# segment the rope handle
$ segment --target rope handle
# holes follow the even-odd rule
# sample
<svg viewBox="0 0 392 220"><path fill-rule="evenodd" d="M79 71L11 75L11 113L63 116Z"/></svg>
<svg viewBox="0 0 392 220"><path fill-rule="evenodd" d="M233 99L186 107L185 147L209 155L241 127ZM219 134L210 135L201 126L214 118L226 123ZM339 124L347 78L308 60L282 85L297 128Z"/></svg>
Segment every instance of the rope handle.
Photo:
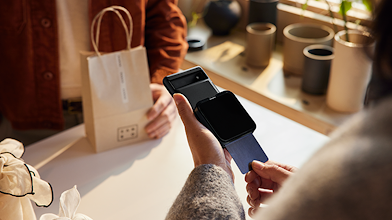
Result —
<svg viewBox="0 0 392 220"><path fill-rule="evenodd" d="M94 18L92 22L90 33L91 37L91 40L95 51L100 57L99 49L98 51L99 39L99 35L100 31L101 23L103 16L106 12L111 11L115 13L119 18L124 28L126 36L127 44L127 49L130 50L131 48L131 43L133 28L132 29L133 23L133 21L131 16L129 12L126 8L119 6L110 6L100 11ZM128 28L123 17L119 11L123 11L127 16L130 23ZM94 41L94 29L96 22L97 24L96 32Z"/></svg>

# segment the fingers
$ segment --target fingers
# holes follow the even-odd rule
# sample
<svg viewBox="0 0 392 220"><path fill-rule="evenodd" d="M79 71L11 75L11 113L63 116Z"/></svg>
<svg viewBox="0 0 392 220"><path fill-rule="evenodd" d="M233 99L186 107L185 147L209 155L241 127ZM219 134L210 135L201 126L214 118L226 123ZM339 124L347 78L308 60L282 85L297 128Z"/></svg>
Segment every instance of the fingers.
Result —
<svg viewBox="0 0 392 220"><path fill-rule="evenodd" d="M253 171L262 178L266 179L278 184L278 185L282 185L285 180L292 174L292 172L281 167L276 164L269 164L267 163L263 164L262 162L258 161L253 161L252 164ZM251 180L251 176L250 176L248 180L248 181Z"/></svg>
<svg viewBox="0 0 392 220"><path fill-rule="evenodd" d="M253 207L248 212L253 212L263 203L272 196L274 192L278 190L283 183L297 168L287 165L281 164L276 162L270 161L263 163L259 161L253 161L252 166L253 170L247 173L244 180L248 183L246 188L248 195L247 200L248 204Z"/></svg>
<svg viewBox="0 0 392 220"><path fill-rule="evenodd" d="M170 94L166 90L163 85L156 84L152 83L154 84L150 84L150 90L151 88L154 104L151 109L147 113L147 117L150 122L146 125L145 130L150 138L154 138L157 139L162 137L167 134L171 130L172 124L175 119L177 114L177 110L173 101Z"/></svg>
<svg viewBox="0 0 392 220"><path fill-rule="evenodd" d="M147 133L150 138L154 139L158 139L163 137L169 132L171 128L171 124L170 123L166 123L164 124L163 124L159 127L158 127L153 130L149 130Z"/></svg>
<svg viewBox="0 0 392 220"><path fill-rule="evenodd" d="M255 178L254 181L251 182L246 185L246 190L251 199L255 200L256 199L259 197L259 193L258 189L259 189L261 184L261 180L259 176L258 178Z"/></svg>
<svg viewBox="0 0 392 220"><path fill-rule="evenodd" d="M252 218L258 217L256 215L256 213L261 209L265 207L262 206L260 207L250 207L248 210L248 215Z"/></svg>
<svg viewBox="0 0 392 220"><path fill-rule="evenodd" d="M248 215L253 218L257 210L257 208L251 207L248 209Z"/></svg>
<svg viewBox="0 0 392 220"><path fill-rule="evenodd" d="M282 168L291 172L296 172L297 168L293 166L277 162L269 160L270 161L265 162L265 164L274 165L276 165Z"/></svg>
<svg viewBox="0 0 392 220"><path fill-rule="evenodd" d="M185 96L181 94L174 94L173 98L177 106L177 109L181 119L185 127L188 142L193 158L195 166L203 164L214 164L221 167L229 174L234 182L234 176L230 166L231 156L223 150L220 144L213 134L198 121L194 115L191 106Z"/></svg>
<svg viewBox="0 0 392 220"><path fill-rule="evenodd" d="M173 101L172 103L165 108L160 114L160 115L146 125L145 129L150 138L155 138L157 139L162 137L167 134L170 130L172 126L172 122L175 120L177 112L177 111Z"/></svg>
<svg viewBox="0 0 392 220"><path fill-rule="evenodd" d="M153 120L161 114L173 101L171 97L171 96L162 85L155 84L151 84L150 86L152 93L154 104L152 108L147 112L147 116L148 120Z"/></svg>
<svg viewBox="0 0 392 220"><path fill-rule="evenodd" d="M201 125L200 124L195 117L191 106L186 98L186 97L181 94L176 93L176 94L173 95L173 98L176 104L178 112L184 125L186 128L190 126L193 127L198 127Z"/></svg>
<svg viewBox="0 0 392 220"><path fill-rule="evenodd" d="M259 174L252 170L245 175L245 180L248 184L247 187L254 187L268 189L273 190L277 190L277 184L269 179L267 179L261 178Z"/></svg>
<svg viewBox="0 0 392 220"><path fill-rule="evenodd" d="M230 164L232 159L232 157L226 148L224 148L224 153L226 161Z"/></svg>
<svg viewBox="0 0 392 220"><path fill-rule="evenodd" d="M232 157L226 148L224 148L223 153L224 151L224 156L226 161L226 165L227 167L230 171L229 175L230 175L233 181L234 184L235 178L234 173L232 171L231 167L231 163Z"/></svg>
<svg viewBox="0 0 392 220"><path fill-rule="evenodd" d="M255 207L259 207L261 203L262 204L264 203L275 193L271 190L261 189L256 189L253 194L248 191L247 201L250 206Z"/></svg>

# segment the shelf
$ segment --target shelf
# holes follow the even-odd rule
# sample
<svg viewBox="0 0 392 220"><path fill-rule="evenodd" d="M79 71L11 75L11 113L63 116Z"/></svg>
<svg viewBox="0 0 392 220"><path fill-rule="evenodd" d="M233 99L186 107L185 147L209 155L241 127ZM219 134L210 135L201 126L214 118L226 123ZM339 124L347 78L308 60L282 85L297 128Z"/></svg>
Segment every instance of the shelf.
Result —
<svg viewBox="0 0 392 220"><path fill-rule="evenodd" d="M317 96L307 94L301 91L301 77L283 74L282 65L282 45L277 45L275 49L269 65L265 68L254 68L245 64L244 49L245 51L245 33L241 31L235 31L228 36L213 36L208 28L202 24L201 24L189 30L188 36L197 38L207 41L204 49L200 51L190 52L186 55L185 60L181 68L186 69L195 66L200 66L204 69L215 84L223 88L231 91L251 101L321 133L327 135L351 116L353 114L339 113L327 107L325 101L325 96Z"/></svg>

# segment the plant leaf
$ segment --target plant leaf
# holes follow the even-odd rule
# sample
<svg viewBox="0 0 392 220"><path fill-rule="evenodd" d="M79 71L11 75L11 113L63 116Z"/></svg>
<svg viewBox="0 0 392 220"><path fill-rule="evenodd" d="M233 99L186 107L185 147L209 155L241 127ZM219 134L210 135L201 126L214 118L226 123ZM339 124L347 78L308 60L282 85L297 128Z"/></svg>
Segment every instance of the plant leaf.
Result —
<svg viewBox="0 0 392 220"><path fill-rule="evenodd" d="M373 7L372 5L372 1L370 0L362 0L363 5L365 6L368 11L372 11Z"/></svg>
<svg viewBox="0 0 392 220"><path fill-rule="evenodd" d="M306 10L308 6L308 0L306 0L304 4L302 6L302 10Z"/></svg>
<svg viewBox="0 0 392 220"><path fill-rule="evenodd" d="M346 15L349 10L350 10L352 6L352 2L345 0L343 0L341 3L339 13L344 16Z"/></svg>

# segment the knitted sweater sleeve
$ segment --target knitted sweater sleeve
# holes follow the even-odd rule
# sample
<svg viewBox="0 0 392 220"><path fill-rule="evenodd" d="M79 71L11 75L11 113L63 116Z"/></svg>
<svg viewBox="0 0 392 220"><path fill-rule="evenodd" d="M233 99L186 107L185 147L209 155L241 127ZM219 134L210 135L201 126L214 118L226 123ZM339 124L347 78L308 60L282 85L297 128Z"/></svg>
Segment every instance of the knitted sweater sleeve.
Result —
<svg viewBox="0 0 392 220"><path fill-rule="evenodd" d="M230 177L222 168L211 164L206 164L196 167L190 174L182 190L176 199L165 219L171 220L178 219L245 219L244 209L237 195Z"/></svg>

